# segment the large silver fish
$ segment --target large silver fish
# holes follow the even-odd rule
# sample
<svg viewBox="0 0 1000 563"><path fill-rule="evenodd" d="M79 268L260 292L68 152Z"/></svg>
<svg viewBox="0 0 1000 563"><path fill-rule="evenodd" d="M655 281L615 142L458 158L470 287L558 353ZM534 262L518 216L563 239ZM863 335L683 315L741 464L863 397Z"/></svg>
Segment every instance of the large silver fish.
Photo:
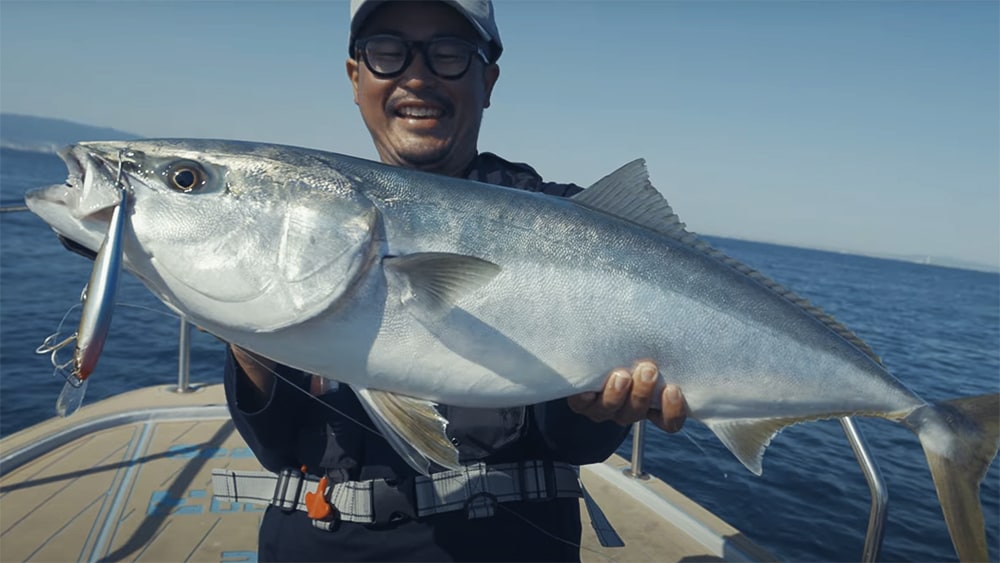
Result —
<svg viewBox="0 0 1000 563"><path fill-rule="evenodd" d="M601 388L610 369L647 357L665 367L666 378L682 386L692 416L706 424L748 469L759 475L764 450L779 429L794 423L843 416L876 416L899 422L916 433L925 450L952 538L961 559L984 560L988 557L978 485L998 450L1000 395L930 404L915 396L887 372L871 350L843 326L765 277L715 251L687 231L648 180L643 162L630 163L570 200L400 169L336 154L281 146L199 140L79 144L61 153L71 172L68 183L29 192L26 204L58 232L94 250L99 247L118 193L112 171L119 167L132 200L124 247L124 264L173 310L223 339L294 367L350 384L393 445L419 470L431 461L454 467L458 457L431 402L474 407L498 407L534 403Z"/></svg>

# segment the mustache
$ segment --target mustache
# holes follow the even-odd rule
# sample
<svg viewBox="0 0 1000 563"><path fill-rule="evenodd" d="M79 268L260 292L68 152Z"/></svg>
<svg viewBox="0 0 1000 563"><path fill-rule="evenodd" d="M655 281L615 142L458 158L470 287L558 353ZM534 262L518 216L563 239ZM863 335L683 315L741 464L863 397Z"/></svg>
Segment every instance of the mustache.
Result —
<svg viewBox="0 0 1000 563"><path fill-rule="evenodd" d="M395 111L405 105L431 105L439 107L447 114L452 114L454 109L454 105L450 100L438 95L427 93L423 93L416 95L410 92L402 93L389 99L387 105L388 109Z"/></svg>

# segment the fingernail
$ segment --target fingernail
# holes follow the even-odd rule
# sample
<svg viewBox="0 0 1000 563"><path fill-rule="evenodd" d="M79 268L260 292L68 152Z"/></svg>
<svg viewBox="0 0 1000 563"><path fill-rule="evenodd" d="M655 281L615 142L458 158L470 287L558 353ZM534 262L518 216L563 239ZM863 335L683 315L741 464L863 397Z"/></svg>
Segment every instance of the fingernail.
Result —
<svg viewBox="0 0 1000 563"><path fill-rule="evenodd" d="M681 394L680 390L678 386L672 384L668 384L665 388L665 393L666 399L669 404L678 404L681 400Z"/></svg>
<svg viewBox="0 0 1000 563"><path fill-rule="evenodd" d="M646 364L640 368L640 376L642 381L648 383L654 381L657 376L657 371L654 365Z"/></svg>
<svg viewBox="0 0 1000 563"><path fill-rule="evenodd" d="M586 392L579 395L582 400L586 402L588 402L592 401L597 398L595 397L598 395L594 392Z"/></svg>
<svg viewBox="0 0 1000 563"><path fill-rule="evenodd" d="M624 390L630 379L628 375L620 372L615 372L613 379L613 387L616 391L620 391Z"/></svg>

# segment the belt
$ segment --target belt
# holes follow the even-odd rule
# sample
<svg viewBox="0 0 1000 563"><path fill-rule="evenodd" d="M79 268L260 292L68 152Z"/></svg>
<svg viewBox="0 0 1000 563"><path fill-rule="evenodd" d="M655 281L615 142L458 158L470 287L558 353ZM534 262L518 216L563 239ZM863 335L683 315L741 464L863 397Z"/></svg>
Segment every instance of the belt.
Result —
<svg viewBox="0 0 1000 563"><path fill-rule="evenodd" d="M498 503L513 501L534 501L558 498L579 498L583 495L576 466L559 462L527 461L527 462L490 465L479 463L456 470L404 479L397 483L382 479L343 482L329 485L321 493L334 509L332 521L312 520L315 526L331 530L336 520L364 523L387 523L403 517L419 518L440 513L463 510L470 519L492 516ZM214 469L212 476L213 495L217 500L279 506L282 510L307 510L307 495L314 496L321 481L290 468L278 473Z"/></svg>

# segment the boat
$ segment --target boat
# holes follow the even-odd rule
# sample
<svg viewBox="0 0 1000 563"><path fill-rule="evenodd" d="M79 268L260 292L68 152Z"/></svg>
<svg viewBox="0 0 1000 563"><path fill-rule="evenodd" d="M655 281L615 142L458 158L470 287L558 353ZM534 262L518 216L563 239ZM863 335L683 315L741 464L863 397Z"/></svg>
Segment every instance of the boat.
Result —
<svg viewBox="0 0 1000 563"><path fill-rule="evenodd" d="M187 361L190 329L182 320L178 383L138 388L83 407L72 417L50 419L0 439L0 561L218 561L228 563L256 561L257 531L264 508L248 503L218 501L212 497L211 478L212 469L261 470L260 464L235 429L227 409L222 385L189 384ZM731 526L663 481L641 470L644 423L634 426L632 459L614 455L603 462L580 467L581 483L600 509L592 520L584 500L580 501L584 521L581 554L582 561L775 561L775 557ZM863 560L874 560L881 540L879 531L870 529Z"/></svg>

